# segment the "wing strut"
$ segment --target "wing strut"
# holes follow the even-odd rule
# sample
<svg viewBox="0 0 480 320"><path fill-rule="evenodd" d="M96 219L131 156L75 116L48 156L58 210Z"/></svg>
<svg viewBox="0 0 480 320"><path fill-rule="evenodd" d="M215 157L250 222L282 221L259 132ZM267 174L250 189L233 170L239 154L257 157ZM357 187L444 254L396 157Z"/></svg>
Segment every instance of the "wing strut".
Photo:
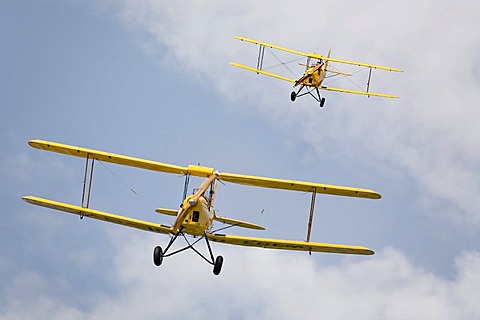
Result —
<svg viewBox="0 0 480 320"><path fill-rule="evenodd" d="M257 60L257 70L262 70L263 66L264 55L265 47L264 45L260 44L259 49L259 54ZM256 73L259 74L259 72Z"/></svg>
<svg viewBox="0 0 480 320"><path fill-rule="evenodd" d="M186 199L188 190L189 182L190 178L190 174L188 173L186 174L185 175L184 191L183 193L182 204L185 199Z"/></svg>
<svg viewBox="0 0 480 320"><path fill-rule="evenodd" d="M366 92L368 93L369 91L370 83L372 72L372 67L370 67L369 70L369 75L367 83L367 87ZM367 96L370 97L370 95Z"/></svg>
<svg viewBox="0 0 480 320"><path fill-rule="evenodd" d="M82 208L89 208L89 204L91 195L91 190L93 178L93 172L95 159L93 156L88 153L86 159L84 177L83 183L82 200ZM90 170L88 170L90 158L90 157L91 156L92 156ZM85 213L81 212L80 215L80 219L83 219ZM86 198L85 200L85 196L87 196Z"/></svg>
<svg viewBox="0 0 480 320"><path fill-rule="evenodd" d="M314 188L312 194L310 209L310 213L309 218L307 232L307 237L306 241L309 242L310 240L312 226L313 222L313 218L315 206L316 194L316 188ZM309 251L310 256L311 255L311 251Z"/></svg>

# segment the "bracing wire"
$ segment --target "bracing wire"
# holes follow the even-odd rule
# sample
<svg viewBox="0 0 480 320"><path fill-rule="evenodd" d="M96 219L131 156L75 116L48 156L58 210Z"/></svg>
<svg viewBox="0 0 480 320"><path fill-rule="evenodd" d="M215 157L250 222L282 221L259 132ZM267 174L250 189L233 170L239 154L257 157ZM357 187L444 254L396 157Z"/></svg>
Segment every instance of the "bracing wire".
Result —
<svg viewBox="0 0 480 320"><path fill-rule="evenodd" d="M128 184L128 183L123 180L101 161L95 158L96 162L97 161L105 168L125 186L133 193L136 195L138 195L136 191L131 187Z"/></svg>
<svg viewBox="0 0 480 320"><path fill-rule="evenodd" d="M291 63L289 62L285 63L279 58L278 57L270 48L266 47L266 48L268 51L279 63L277 66L282 65L294 76L298 76L287 66L287 63ZM304 58L299 58L292 61L291 62L297 61L302 59Z"/></svg>
<svg viewBox="0 0 480 320"><path fill-rule="evenodd" d="M335 79L331 81L329 81L325 84L330 84L341 79L346 78L353 84L358 88L361 90L365 89L363 88L350 78L349 76L343 75L343 77L338 77ZM364 71L369 69L367 68L361 68L361 69L350 74L353 75ZM339 69L332 65L330 65L331 67L337 71L341 71ZM336 75L332 75L333 76L329 76L328 79L334 78ZM337 76L341 76L339 75L337 75Z"/></svg>
<svg viewBox="0 0 480 320"><path fill-rule="evenodd" d="M285 62L281 62L277 64L270 66L266 68L263 69L265 70L272 69L289 64L300 61L304 59L302 56L301 58L299 58L291 60Z"/></svg>

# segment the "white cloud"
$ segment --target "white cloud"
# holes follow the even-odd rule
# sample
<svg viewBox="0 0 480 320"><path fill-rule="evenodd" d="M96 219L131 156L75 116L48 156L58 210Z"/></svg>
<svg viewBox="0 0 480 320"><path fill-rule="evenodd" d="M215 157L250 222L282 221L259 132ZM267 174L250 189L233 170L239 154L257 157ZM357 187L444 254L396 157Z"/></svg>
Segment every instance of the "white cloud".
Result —
<svg viewBox="0 0 480 320"><path fill-rule="evenodd" d="M149 246L163 238L138 233L132 237L130 233L113 233L116 260L109 267L118 292L111 294L90 293L86 301L90 301L88 308L65 304L61 305L52 293L47 290L49 286L40 274L29 272L18 275L11 285L3 319L15 318L30 319L42 312L52 318L76 319L123 318L149 319L153 317L164 318L176 318L188 315L189 319L202 319L208 317L243 319L289 319L293 318L314 319L322 318L335 319L356 319L360 318L377 319L474 319L480 316L476 295L480 280L480 252L466 252L456 259L457 272L453 280L445 280L414 266L403 253L391 248L385 248L374 257L346 257L343 263L334 267L323 264L321 255L310 257L303 253L281 252L258 249L215 246L216 253L225 255L225 263L221 275L217 277L212 274L211 267L194 254L185 253L166 259L160 268L153 267Z"/></svg>
<svg viewBox="0 0 480 320"><path fill-rule="evenodd" d="M420 187L422 199L433 199L427 211L436 211L438 215L477 230L480 226L478 191L480 192L478 161L480 157L480 130L475 121L480 117L477 65L480 46L480 22L476 17L480 7L468 1L457 3L431 1L420 5L416 2L386 3L379 1L368 5L351 2L322 4L304 3L299 7L296 3L261 2L227 3L214 1L198 3L194 1L173 4L169 3L124 1L121 12L125 21L155 38L150 44L163 49L160 55L169 57L171 63L190 76L210 82L228 97L233 97L242 103L242 108L260 112L305 141L319 157L327 151L347 158L358 159L377 165L384 174L399 171L415 180ZM237 34L305 51L332 48L343 58L396 66L405 69L405 74L389 74L374 72L373 84L378 91L397 93L402 97L398 102L328 94L327 108L336 108L328 113L318 110L313 102L301 101L291 108L288 99L288 86L273 79L263 79L228 66L230 60L253 64L256 60L256 48L252 45L235 41L231 37ZM445 200L456 209L454 215L434 203Z"/></svg>

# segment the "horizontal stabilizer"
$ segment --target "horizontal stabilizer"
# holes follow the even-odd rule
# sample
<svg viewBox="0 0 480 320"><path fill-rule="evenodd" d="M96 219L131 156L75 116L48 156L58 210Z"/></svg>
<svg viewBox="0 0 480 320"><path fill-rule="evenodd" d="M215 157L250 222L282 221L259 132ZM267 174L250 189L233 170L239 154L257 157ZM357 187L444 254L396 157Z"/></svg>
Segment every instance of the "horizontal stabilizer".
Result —
<svg viewBox="0 0 480 320"><path fill-rule="evenodd" d="M259 225L251 223L233 219L227 218L225 217L215 216L214 219L215 220L223 223L232 225L234 226L246 228L260 230L265 230L265 228Z"/></svg>
<svg viewBox="0 0 480 320"><path fill-rule="evenodd" d="M159 208L158 208L154 210L158 213L167 215L172 216L177 216L178 212L178 210L171 209Z"/></svg>
<svg viewBox="0 0 480 320"><path fill-rule="evenodd" d="M352 74L342 72L334 70L327 69L326 71L332 73L334 73L340 75L348 76L352 76Z"/></svg>
<svg viewBox="0 0 480 320"><path fill-rule="evenodd" d="M167 234L171 232L172 228L162 226L154 223L117 215L87 208L83 208L78 206L73 205L40 198L32 196L26 196L21 198L27 202L36 205L69 213L79 215L82 217L87 217L103 221L139 229L152 232Z"/></svg>

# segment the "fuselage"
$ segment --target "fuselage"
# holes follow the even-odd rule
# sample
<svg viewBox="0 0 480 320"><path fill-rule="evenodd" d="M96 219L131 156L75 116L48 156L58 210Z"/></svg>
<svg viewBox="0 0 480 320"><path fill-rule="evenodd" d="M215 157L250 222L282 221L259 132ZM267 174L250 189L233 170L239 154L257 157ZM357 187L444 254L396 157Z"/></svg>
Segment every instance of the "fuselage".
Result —
<svg viewBox="0 0 480 320"><path fill-rule="evenodd" d="M176 224L178 223L181 227L182 232L192 235L199 236L203 235L207 231L211 229L213 222L214 213L213 212L213 208L211 208L208 201L204 196L200 196L196 202L190 200L195 196L191 195L184 200L182 207L177 215L177 219Z"/></svg>
<svg viewBox="0 0 480 320"><path fill-rule="evenodd" d="M315 87L320 87L322 83L325 78L326 72L326 63L322 62L315 65L308 67L304 74L300 79L296 81L295 86L301 85Z"/></svg>

